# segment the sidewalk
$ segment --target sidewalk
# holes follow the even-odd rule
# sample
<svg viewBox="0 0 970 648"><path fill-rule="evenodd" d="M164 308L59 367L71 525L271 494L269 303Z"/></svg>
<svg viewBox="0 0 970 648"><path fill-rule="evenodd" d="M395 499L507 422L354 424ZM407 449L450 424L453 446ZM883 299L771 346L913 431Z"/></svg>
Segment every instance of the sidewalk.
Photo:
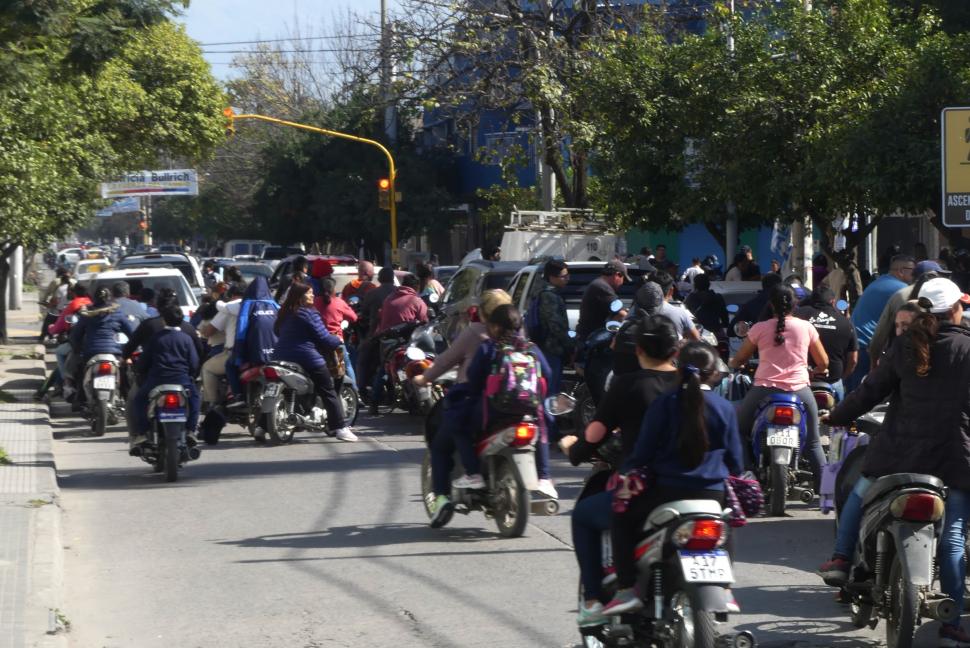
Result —
<svg viewBox="0 0 970 648"><path fill-rule="evenodd" d="M62 581L61 509L58 504L59 491L56 479L49 408L46 404L33 402L30 397L45 377L44 348L36 343L39 326L37 293L24 293L22 310L7 312L10 345L0 347L0 447L7 453L10 463L0 465L0 648L58 648L67 644L58 616Z"/></svg>

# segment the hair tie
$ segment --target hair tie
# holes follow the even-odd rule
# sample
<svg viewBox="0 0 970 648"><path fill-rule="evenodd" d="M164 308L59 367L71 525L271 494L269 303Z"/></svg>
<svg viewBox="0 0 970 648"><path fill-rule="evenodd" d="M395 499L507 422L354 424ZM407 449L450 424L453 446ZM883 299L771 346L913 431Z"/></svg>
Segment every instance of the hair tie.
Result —
<svg viewBox="0 0 970 648"><path fill-rule="evenodd" d="M701 373L700 369L694 365L690 364L684 365L684 371L691 374L696 377L700 377Z"/></svg>

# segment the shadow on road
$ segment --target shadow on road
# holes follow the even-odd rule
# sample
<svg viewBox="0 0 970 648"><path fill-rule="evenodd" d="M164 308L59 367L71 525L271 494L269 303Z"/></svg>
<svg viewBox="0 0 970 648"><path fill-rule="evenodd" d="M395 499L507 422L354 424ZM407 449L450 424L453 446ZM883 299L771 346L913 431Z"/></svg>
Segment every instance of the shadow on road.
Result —
<svg viewBox="0 0 970 648"><path fill-rule="evenodd" d="M218 544L252 548L287 548L303 550L349 548L381 547L412 543L453 542L477 542L497 539L500 535L479 529L465 528L456 528L432 529L426 524L401 523L337 526L315 531L295 533L266 535L238 540L219 541Z"/></svg>

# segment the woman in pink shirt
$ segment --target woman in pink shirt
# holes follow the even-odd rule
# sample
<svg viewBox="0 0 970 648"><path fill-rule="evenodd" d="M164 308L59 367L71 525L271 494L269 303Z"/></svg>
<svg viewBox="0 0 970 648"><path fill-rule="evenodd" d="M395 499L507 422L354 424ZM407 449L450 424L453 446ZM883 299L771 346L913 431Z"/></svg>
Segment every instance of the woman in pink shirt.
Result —
<svg viewBox="0 0 970 648"><path fill-rule="evenodd" d="M752 388L738 406L739 429L745 440L745 456L751 464L750 440L752 428L760 402L768 395L776 393L792 393L798 396L807 409L807 447L805 451L812 465L817 483L826 460L820 445L818 430L818 410L810 385L809 353L814 361L816 372L823 376L827 373L828 358L814 325L791 315L795 304L795 294L791 287L783 284L775 287L771 293L770 302L775 318L752 325L741 348L729 364L733 370L741 366L757 351L759 360Z"/></svg>
<svg viewBox="0 0 970 648"><path fill-rule="evenodd" d="M357 322L357 314L345 300L335 294L335 281L330 277L320 279L321 292L314 300L315 307L319 313L327 331L345 342L344 333L341 325L344 320L351 324ZM357 383L353 365L345 343L342 348L346 370L346 377L350 384L356 388Z"/></svg>

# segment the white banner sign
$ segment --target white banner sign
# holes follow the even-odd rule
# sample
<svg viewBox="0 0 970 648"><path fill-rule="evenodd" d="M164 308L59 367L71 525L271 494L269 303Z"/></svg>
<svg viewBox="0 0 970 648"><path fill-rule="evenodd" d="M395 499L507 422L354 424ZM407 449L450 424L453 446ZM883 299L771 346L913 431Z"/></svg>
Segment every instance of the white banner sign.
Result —
<svg viewBox="0 0 970 648"><path fill-rule="evenodd" d="M195 169L179 169L174 170L139 171L124 173L119 181L101 183L101 192L102 198L118 198L148 196L187 196L198 195L198 183Z"/></svg>
<svg viewBox="0 0 970 648"><path fill-rule="evenodd" d="M140 201L135 196L116 200L111 205L100 211L96 212L96 216L101 217L109 217L115 214L120 213L138 212L140 209Z"/></svg>

